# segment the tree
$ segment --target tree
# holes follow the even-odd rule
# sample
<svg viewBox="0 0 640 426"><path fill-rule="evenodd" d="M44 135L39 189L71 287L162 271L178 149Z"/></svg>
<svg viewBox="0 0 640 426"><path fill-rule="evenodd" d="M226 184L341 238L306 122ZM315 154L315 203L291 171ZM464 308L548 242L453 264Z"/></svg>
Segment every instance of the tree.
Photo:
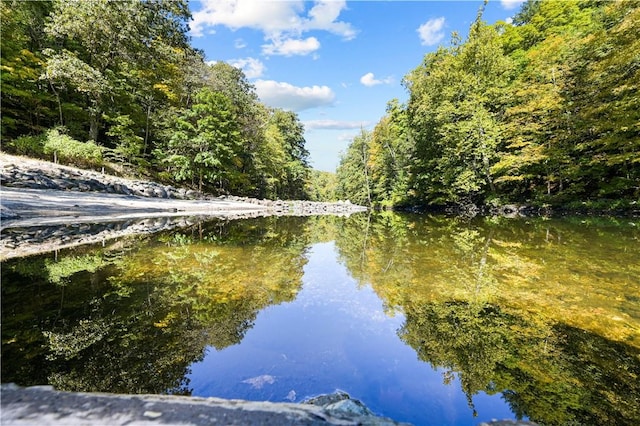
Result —
<svg viewBox="0 0 640 426"><path fill-rule="evenodd" d="M505 131L507 143L503 148L499 162L493 166L492 171L497 177L496 183L501 185L504 192L515 191L520 197L533 198L563 190L567 178L565 174L570 163L567 153L567 131L570 125L565 96L570 80L571 71L569 66L572 53L571 48L563 36L551 36L524 54L528 64L511 87L513 99L512 104L505 112Z"/></svg>
<svg viewBox="0 0 640 426"><path fill-rule="evenodd" d="M370 206L373 200L371 194L370 146L372 136L371 132L361 129L360 134L353 139L346 152L342 157L337 170L338 187L336 191L338 198L347 199L356 204Z"/></svg>
<svg viewBox="0 0 640 426"><path fill-rule="evenodd" d="M42 30L46 16L51 8L51 2L31 2L2 0L0 4L0 16L2 28L0 52L1 57L0 74L1 80L0 101L2 105L2 135L3 141L26 133L33 134L39 133L55 122L57 112L52 108L55 102L51 94L47 92L46 83L39 79L45 64L41 51L46 45L46 37Z"/></svg>
<svg viewBox="0 0 640 426"><path fill-rule="evenodd" d="M580 58L575 67L575 82L570 91L575 122L572 149L570 153L576 164L571 177L575 180L576 190L588 197L599 198L624 198L637 200L640 196L640 97L638 93L640 86L640 41L637 36L640 31L640 8L636 2L614 2L606 5L599 16L600 27L586 37L579 51Z"/></svg>
<svg viewBox="0 0 640 426"><path fill-rule="evenodd" d="M527 199L547 199L563 196L566 189L572 185L571 176L574 172L575 163L571 157L571 146L575 143L574 120L572 113L570 90L574 82L575 65L581 61L576 46L580 45L585 33L593 30L592 18L593 8L575 1L559 2L537 2L529 1L514 20L515 25L504 26L503 38L506 49L517 64L518 73L511 87L513 96L505 115L506 138L509 142L502 149L500 162L492 169L502 190L511 196Z"/></svg>
<svg viewBox="0 0 640 426"><path fill-rule="evenodd" d="M157 64L163 61L171 50L167 46L188 50L186 20L191 16L185 2L157 1L143 2L132 0L115 2L98 0L89 2L77 2L56 1L45 29L46 33L57 41L60 48L48 51L49 58L45 75L54 87L68 85L85 97L89 118L88 138L97 142L103 125L103 116L124 116L115 100L119 98L129 98L133 94L134 100L139 87L130 84L144 81L147 94L154 83L146 79L136 79L127 78L143 69L151 69L153 76ZM129 107L135 105L132 101L121 104Z"/></svg>
<svg viewBox="0 0 640 426"><path fill-rule="evenodd" d="M497 162L497 152L502 140L502 129L500 118L504 110L506 92L511 66L509 59L504 56L498 32L480 21L480 15L472 26L467 42L463 43L454 35L450 49L443 48L426 56L423 63L404 79L410 94L408 111L412 136L416 140L415 161L412 172L414 187L418 197L429 203L436 204L482 202L496 193L491 168Z"/></svg>
<svg viewBox="0 0 640 426"><path fill-rule="evenodd" d="M278 109L275 109L271 117L270 122L275 127L282 137L282 147L285 153L286 159L282 172L283 182L282 192L278 194L280 197L296 199L306 198L305 185L309 176L309 170L308 159L309 153L305 147L304 128L295 113Z"/></svg>
<svg viewBox="0 0 640 426"><path fill-rule="evenodd" d="M242 179L240 156L242 147L239 127L232 103L224 94L203 87L195 96L195 104L178 115L174 128L175 132L168 144L166 152L160 153L177 181L189 180L200 189L214 188L221 193L235 188Z"/></svg>
<svg viewBox="0 0 640 426"><path fill-rule="evenodd" d="M337 200L336 192L337 182L336 174L334 173L316 170L311 170L310 177L307 184L306 192L310 201L321 201L325 202Z"/></svg>
<svg viewBox="0 0 640 426"><path fill-rule="evenodd" d="M371 154L370 162L372 171L372 190L374 199L386 204L395 205L407 203L410 197L409 192L409 167L413 154L413 146L409 136L409 131L406 108L395 99L387 104L387 113L378 123L374 129L370 148Z"/></svg>

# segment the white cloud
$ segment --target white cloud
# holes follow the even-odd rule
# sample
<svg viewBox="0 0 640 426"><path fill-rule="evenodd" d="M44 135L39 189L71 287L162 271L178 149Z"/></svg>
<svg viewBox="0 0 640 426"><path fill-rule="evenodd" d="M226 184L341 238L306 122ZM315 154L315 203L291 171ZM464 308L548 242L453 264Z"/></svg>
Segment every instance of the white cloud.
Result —
<svg viewBox="0 0 640 426"><path fill-rule="evenodd" d="M239 38L234 41L234 47L238 49L242 49L248 46L247 45L247 44L243 39Z"/></svg>
<svg viewBox="0 0 640 426"><path fill-rule="evenodd" d="M245 27L263 31L267 40L286 35L290 38L294 36L299 36L306 31L317 30L327 31L341 36L346 39L355 38L356 32L349 23L338 20L340 14L346 7L346 0L316 0L313 6L305 16L305 2L301 0L281 1L247 0L203 0L201 9L192 13L193 19L190 25L192 36L201 37L208 28L222 25L234 30Z"/></svg>
<svg viewBox="0 0 640 426"><path fill-rule="evenodd" d="M346 1L342 0L338 1L334 0L318 0L309 12L310 19L305 21L305 26L307 30L325 30L340 35L346 39L352 39L356 36L356 32L349 23L338 21L337 20L342 10L346 8Z"/></svg>
<svg viewBox="0 0 640 426"><path fill-rule="evenodd" d="M234 30L244 27L254 28L266 32L276 32L293 25L300 25L296 21L297 15L303 8L303 3L299 1L289 2L275 2L248 0L203 0L201 9L192 13L193 20L190 26L193 36L201 36L206 29L218 25L226 26Z"/></svg>
<svg viewBox="0 0 640 426"><path fill-rule="evenodd" d="M264 64L260 60L250 57L246 58L228 60L229 64L233 66L242 70L247 78L251 79L258 78L262 76L266 68Z"/></svg>
<svg viewBox="0 0 640 426"><path fill-rule="evenodd" d="M445 17L440 17L438 18L430 19L424 24L419 27L417 31L418 31L421 41L423 45L434 45L440 42L444 37L444 33L443 29L445 22Z"/></svg>
<svg viewBox="0 0 640 426"><path fill-rule="evenodd" d="M374 74L370 72L361 77L360 80L361 84L366 85L364 86L370 87L381 84L389 84L393 83L393 78L391 77L387 77L381 80L375 78Z"/></svg>
<svg viewBox="0 0 640 426"><path fill-rule="evenodd" d="M338 130L359 129L368 126L371 122L353 121L343 121L335 120L326 119L322 120L309 120L303 122L305 129L319 129Z"/></svg>
<svg viewBox="0 0 640 426"><path fill-rule="evenodd" d="M526 0L500 0L500 2L503 8L509 10L514 9L520 6Z"/></svg>
<svg viewBox="0 0 640 426"><path fill-rule="evenodd" d="M271 80L257 80L255 83L256 91L261 101L267 105L297 112L308 109L324 106L332 105L335 99L335 93L327 86L298 87L285 82L279 82Z"/></svg>
<svg viewBox="0 0 640 426"><path fill-rule="evenodd" d="M289 56L298 55L307 55L319 49L320 47L320 42L314 37L310 37L306 39L287 39L283 40L278 38L271 39L271 44L262 45L262 51L266 56L273 55Z"/></svg>

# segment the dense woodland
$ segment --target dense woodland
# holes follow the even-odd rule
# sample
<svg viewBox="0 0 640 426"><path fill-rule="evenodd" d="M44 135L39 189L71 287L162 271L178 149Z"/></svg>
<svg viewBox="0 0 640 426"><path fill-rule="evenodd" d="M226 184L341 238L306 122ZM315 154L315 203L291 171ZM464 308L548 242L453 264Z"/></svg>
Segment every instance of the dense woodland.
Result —
<svg viewBox="0 0 640 426"><path fill-rule="evenodd" d="M511 23L484 24L481 7L465 41L454 33L449 44L425 56L421 64L405 76L404 83L410 97L405 105L394 99L388 103L387 112L372 131L362 130L344 153L336 175L310 170L302 125L295 113L264 106L241 70L221 62L210 64L191 45L187 34L190 14L186 0L139 0L78 2L1 0L2 35L2 150L86 166L116 165L130 173L213 192L273 198L348 199L359 204L389 206L501 205L514 202L541 205L630 207L640 199L640 3L636 1L527 1Z"/></svg>
<svg viewBox="0 0 640 426"><path fill-rule="evenodd" d="M363 204L394 206L501 205L512 202L596 208L629 207L637 203L640 196L640 6L638 1L530 1L524 4L512 23L500 22L490 26L482 22L482 8L465 41L454 33L449 45L425 56L422 63L406 75L404 84L410 96L405 106L394 100L388 103L387 113L371 131L364 130L355 138L342 158L338 171L338 195Z"/></svg>
<svg viewBox="0 0 640 426"><path fill-rule="evenodd" d="M203 53L191 47L187 31L191 16L186 0L137 0L74 2L1 0L2 32L2 143L6 151L88 166L116 165L130 173L190 186L212 192L275 198L306 198L311 175L302 124L294 113L268 107L260 103L253 87L240 70L225 63L206 64Z"/></svg>

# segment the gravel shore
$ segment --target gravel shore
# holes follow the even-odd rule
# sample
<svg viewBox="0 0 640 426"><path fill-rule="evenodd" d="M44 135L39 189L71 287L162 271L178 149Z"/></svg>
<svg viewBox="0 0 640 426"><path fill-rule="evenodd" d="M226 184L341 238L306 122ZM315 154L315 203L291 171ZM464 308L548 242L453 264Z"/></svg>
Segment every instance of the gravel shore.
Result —
<svg viewBox="0 0 640 426"><path fill-rule="evenodd" d="M0 153L0 178L2 185L1 197L3 226L27 226L46 223L73 223L79 221L94 221L146 217L191 215L234 216L241 212L261 212L265 215L276 214L308 215L313 214L348 214L367 209L343 201L332 203L297 201L267 200L228 196L217 197L182 188L177 188L148 181L128 179L89 170L85 170L27 158ZM19 222L20 218L28 221Z"/></svg>
<svg viewBox="0 0 640 426"><path fill-rule="evenodd" d="M300 201L265 200L230 196L217 197L153 182L127 179L99 172L58 165L54 163L0 153L0 178L2 185L0 193L0 230L2 234L0 241L0 260L96 242L133 234L152 233L175 228L209 218L218 218L226 220L275 215L347 215L367 209L344 201L332 203ZM79 227L83 224L92 226Z"/></svg>

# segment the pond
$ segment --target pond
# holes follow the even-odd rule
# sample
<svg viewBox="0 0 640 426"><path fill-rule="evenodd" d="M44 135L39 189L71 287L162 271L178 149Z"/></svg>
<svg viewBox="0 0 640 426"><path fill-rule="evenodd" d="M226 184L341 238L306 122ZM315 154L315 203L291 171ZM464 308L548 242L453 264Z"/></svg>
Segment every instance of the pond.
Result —
<svg viewBox="0 0 640 426"><path fill-rule="evenodd" d="M50 384L61 390L127 393L167 393L296 403L314 395L341 390L362 401L377 414L420 425L470 425L493 419L520 418L546 424L632 425L640 422L640 230L632 219L575 218L553 219L460 218L382 213L335 217L275 217L232 221L214 220L147 236L130 237L2 262L2 381L25 385Z"/></svg>

